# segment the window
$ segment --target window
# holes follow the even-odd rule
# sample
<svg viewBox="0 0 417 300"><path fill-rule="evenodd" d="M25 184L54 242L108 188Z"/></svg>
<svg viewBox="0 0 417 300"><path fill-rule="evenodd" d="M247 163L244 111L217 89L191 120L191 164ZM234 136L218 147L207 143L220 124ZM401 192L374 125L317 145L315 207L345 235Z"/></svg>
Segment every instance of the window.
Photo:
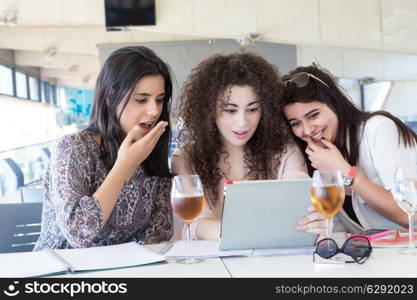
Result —
<svg viewBox="0 0 417 300"><path fill-rule="evenodd" d="M52 85L51 83L50 88L50 103L56 105L57 105L56 89L56 85Z"/></svg>
<svg viewBox="0 0 417 300"><path fill-rule="evenodd" d="M65 87L59 85L57 95L58 102L57 106L62 108L65 109L68 107L67 101L66 100L66 96Z"/></svg>
<svg viewBox="0 0 417 300"><path fill-rule="evenodd" d="M22 98L28 98L27 79L27 75L23 73L16 71L16 96Z"/></svg>
<svg viewBox="0 0 417 300"><path fill-rule="evenodd" d="M44 92L44 103L49 103L47 104L51 103L51 87L49 83L47 82L43 82Z"/></svg>
<svg viewBox="0 0 417 300"><path fill-rule="evenodd" d="M12 69L3 65L0 65L0 94L4 94L8 95L13 96L13 74Z"/></svg>
<svg viewBox="0 0 417 300"><path fill-rule="evenodd" d="M41 81L41 101L42 103L46 103L46 97L45 88L46 82L42 81Z"/></svg>
<svg viewBox="0 0 417 300"><path fill-rule="evenodd" d="M30 99L38 101L40 100L39 97L39 82L37 78L33 77L29 77L29 88L30 94L29 92L30 98Z"/></svg>

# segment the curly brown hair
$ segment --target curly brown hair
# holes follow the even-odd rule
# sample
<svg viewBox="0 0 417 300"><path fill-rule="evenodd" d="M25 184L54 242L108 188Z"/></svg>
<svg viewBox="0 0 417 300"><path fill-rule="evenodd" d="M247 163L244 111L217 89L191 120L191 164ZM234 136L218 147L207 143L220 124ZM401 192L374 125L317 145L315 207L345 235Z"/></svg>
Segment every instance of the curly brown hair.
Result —
<svg viewBox="0 0 417 300"><path fill-rule="evenodd" d="M220 135L215 122L217 101L221 99L232 86L250 86L260 102L262 114L257 128L254 134L245 146L244 163L249 171L247 175L252 180L269 179L276 178L277 168L289 138L287 123L280 109L283 100L283 87L279 73L276 67L267 62L263 57L252 53L235 53L226 55L216 54L201 62L189 75L183 87L179 98L180 104L179 116L183 122L179 137L180 142L184 143L183 149L193 169L201 178L208 199L214 206L218 199L218 184L222 177L219 163L222 146Z"/></svg>

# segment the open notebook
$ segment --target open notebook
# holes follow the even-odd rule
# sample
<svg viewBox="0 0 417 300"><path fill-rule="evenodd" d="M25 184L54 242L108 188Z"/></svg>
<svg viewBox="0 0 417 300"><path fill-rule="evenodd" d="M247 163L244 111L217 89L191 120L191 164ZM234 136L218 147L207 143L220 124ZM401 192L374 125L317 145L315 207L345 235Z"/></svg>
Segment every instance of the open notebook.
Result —
<svg viewBox="0 0 417 300"><path fill-rule="evenodd" d="M35 252L28 252L0 254L0 277L34 277L59 274L68 272L89 271L118 268L142 265L163 261L165 260L164 256L153 252L134 242L116 245L78 249L51 249Z"/></svg>

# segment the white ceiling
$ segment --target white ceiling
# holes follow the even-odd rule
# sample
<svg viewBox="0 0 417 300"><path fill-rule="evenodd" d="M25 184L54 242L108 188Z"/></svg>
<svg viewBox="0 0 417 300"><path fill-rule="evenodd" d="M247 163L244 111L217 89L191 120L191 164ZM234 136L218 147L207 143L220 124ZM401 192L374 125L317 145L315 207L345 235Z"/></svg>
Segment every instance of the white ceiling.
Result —
<svg viewBox="0 0 417 300"><path fill-rule="evenodd" d="M15 50L15 61L18 65L39 67L43 77L58 78L59 82L74 85L92 86L99 70L98 45L105 44L122 44L146 42L175 41L248 37L250 33L260 33L262 41L294 44L309 46L341 47L417 55L417 1L413 0L215 0L156 0L156 13L157 25L132 28L133 31L107 32L105 28L104 11L104 0L0 0L0 13L5 10L18 10L18 25L14 27L0 26L0 48Z"/></svg>

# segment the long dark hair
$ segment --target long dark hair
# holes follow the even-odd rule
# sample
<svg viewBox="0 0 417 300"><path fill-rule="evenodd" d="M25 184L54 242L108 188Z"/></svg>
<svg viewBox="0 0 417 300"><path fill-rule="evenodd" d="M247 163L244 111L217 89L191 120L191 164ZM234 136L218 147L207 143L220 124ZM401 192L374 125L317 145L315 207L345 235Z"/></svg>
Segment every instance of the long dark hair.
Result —
<svg viewBox="0 0 417 300"><path fill-rule="evenodd" d="M214 55L201 62L189 75L183 87L180 97L180 114L183 124L180 134L180 142L186 142L184 149L191 163L194 170L201 178L208 200L215 206L218 196L218 183L222 178L221 171L218 166L222 147L221 138L215 122L217 101L222 99L232 86L250 86L257 98L261 103L262 115L257 128L254 134L245 146L244 162L249 170L248 177L253 180L272 178L276 177L279 160L289 139L285 118L281 115L280 106L283 94L283 88L277 68L258 55L250 53L234 53L226 55Z"/></svg>
<svg viewBox="0 0 417 300"><path fill-rule="evenodd" d="M399 134L399 139L398 144L402 143L407 147L411 147L417 144L417 135L407 126L400 120L391 114L385 111L365 112L356 107L350 100L331 73L327 70L313 63L309 66L298 67L283 77L283 79L286 83L284 106L298 102L305 103L316 101L327 105L337 116L339 125L334 143L338 148L345 159L352 165L356 165L358 160L359 152L359 147L362 131L360 130L363 124L369 119L377 115L381 115L390 119L396 124ZM327 84L328 87L311 77L306 87L298 88L292 81L286 81L296 74L301 72L305 72L315 76ZM308 144L299 138L295 137L296 142L302 151L307 162L309 161L304 150ZM314 170L311 164L307 164L309 173L311 176Z"/></svg>
<svg viewBox="0 0 417 300"><path fill-rule="evenodd" d="M119 49L115 51L108 57L103 66L97 79L94 94L94 101L88 128L86 130L101 136L102 156L108 170L113 166L117 158L118 149L125 137L120 125L120 118L133 92L134 88L141 78L152 75L160 75L164 78L165 86L165 94L163 108L159 120L169 121L172 92L172 83L171 74L169 66L160 59L152 50L142 46L127 46ZM154 175L166 177L170 177L170 173L168 165L168 153L171 137L171 130L170 125L168 125L152 152L142 164L147 175ZM120 115L117 115L117 106L124 101Z"/></svg>

